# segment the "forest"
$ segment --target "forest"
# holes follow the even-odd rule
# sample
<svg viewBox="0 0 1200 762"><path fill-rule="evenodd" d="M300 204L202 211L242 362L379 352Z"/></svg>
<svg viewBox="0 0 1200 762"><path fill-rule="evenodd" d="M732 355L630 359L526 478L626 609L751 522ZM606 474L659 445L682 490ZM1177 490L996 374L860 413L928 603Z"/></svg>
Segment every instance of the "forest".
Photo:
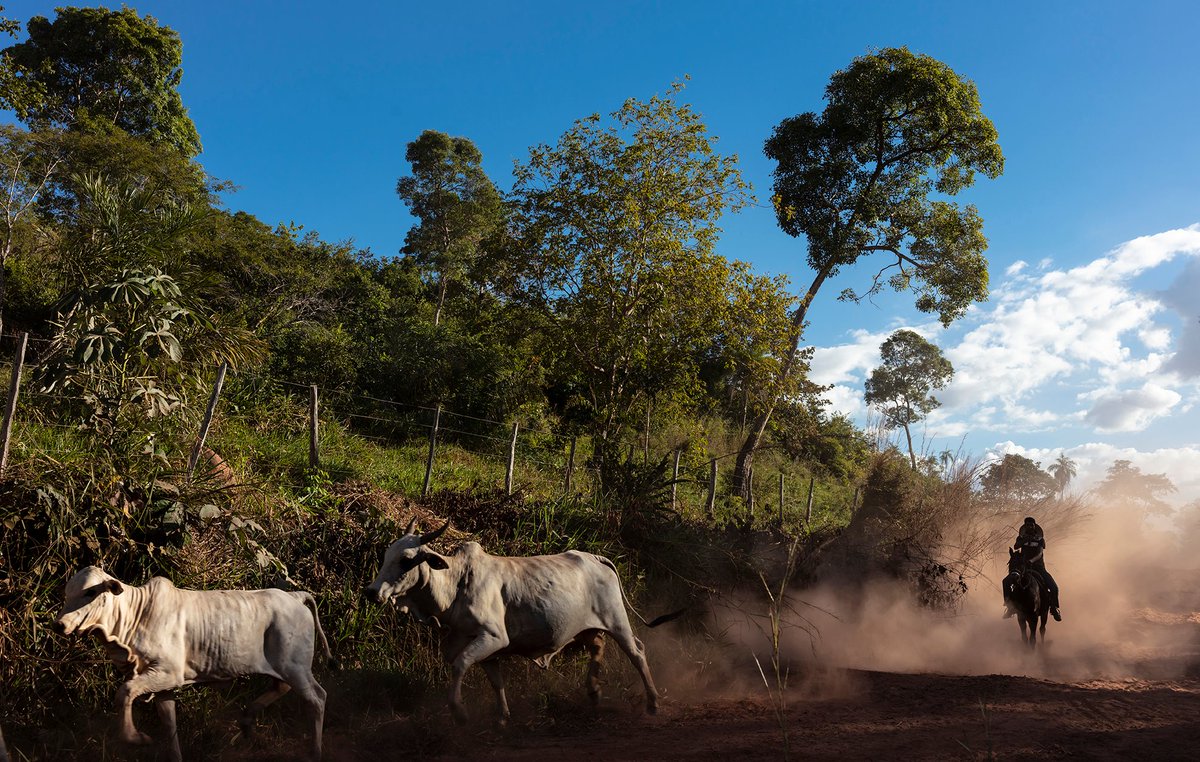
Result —
<svg viewBox="0 0 1200 762"><path fill-rule="evenodd" d="M531 145L506 190L486 173L475 141L431 129L408 137L394 198L416 221L393 256L235 210L237 180L206 173L200 135L180 94L184 43L175 31L134 9L60 8L54 18L2 19L8 45L0 53L0 104L13 120L0 126L0 352L9 391L0 472L0 720L13 758L88 759L106 736L116 673L93 644L51 634L67 578L91 564L135 585L157 575L192 589L279 587L312 591L343 672L323 680L335 699L372 712L416 712L445 682L432 631L396 610L365 605L360 592L411 518L427 531L450 521L448 540L475 539L495 555L532 555L583 549L614 559L637 606L688 611L677 626L699 662L720 640L707 613L720 590L776 616L775 677L780 677L779 600L816 580L893 579L927 609L951 612L1023 515L1036 509L1049 530L1075 520L1094 501L1069 492L1074 463L925 452L913 435L954 372L939 348L911 329L892 334L863 393L878 417L868 428L830 411L821 386L809 380L808 311L816 299L861 302L887 289L910 295L915 308L948 325L989 295L983 215L956 195L1004 171L1000 139L969 77L908 48L881 48L847 62L810 101L824 106L763 127L764 152L776 165L771 189L752 189L687 100L685 81L604 114L583 115L553 143ZM752 204L768 204L794 245L804 282L758 271L721 246L721 218ZM240 686L186 697L185 748L224 748L230 734L210 718L253 694ZM1135 504L1148 516L1169 513L1170 480L1118 460L1097 492ZM287 706L264 717L260 732L286 745L295 726ZM576 689L530 673L514 692L572 695ZM333 733L370 737L383 731L341 710ZM437 748L427 712L413 732ZM114 746L103 759L141 758Z"/></svg>

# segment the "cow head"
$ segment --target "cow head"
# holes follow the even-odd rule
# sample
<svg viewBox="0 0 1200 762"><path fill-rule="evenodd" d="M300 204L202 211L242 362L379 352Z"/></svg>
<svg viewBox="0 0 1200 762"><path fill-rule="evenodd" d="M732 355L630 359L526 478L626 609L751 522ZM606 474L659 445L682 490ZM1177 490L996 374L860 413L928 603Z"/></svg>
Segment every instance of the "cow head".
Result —
<svg viewBox="0 0 1200 762"><path fill-rule="evenodd" d="M436 570L444 570L450 567L446 558L424 547L442 535L449 526L449 520L437 530L421 535L415 534L416 522L415 517L409 524L403 536L391 544L385 553L383 563L377 576L363 591L367 599L381 604L393 599L403 597L420 581L420 568L424 565Z"/></svg>
<svg viewBox="0 0 1200 762"><path fill-rule="evenodd" d="M109 619L108 614L116 605L115 596L122 594L124 587L122 583L95 566L89 566L78 572L68 581L65 592L64 608L52 626L59 632L68 635L78 632L83 632L97 625L103 626Z"/></svg>

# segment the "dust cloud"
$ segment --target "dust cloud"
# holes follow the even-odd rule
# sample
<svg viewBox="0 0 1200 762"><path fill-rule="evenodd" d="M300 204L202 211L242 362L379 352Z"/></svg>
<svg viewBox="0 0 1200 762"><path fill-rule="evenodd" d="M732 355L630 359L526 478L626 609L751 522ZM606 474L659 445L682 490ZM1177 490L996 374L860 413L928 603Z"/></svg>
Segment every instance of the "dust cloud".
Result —
<svg viewBox="0 0 1200 762"><path fill-rule="evenodd" d="M1050 621L1035 651L1022 642L1016 618L1004 619L1000 582L1023 510L975 521L960 530L988 538L995 550L981 554L967 580L968 588L955 612L937 611L916 604L911 586L895 580L830 584L790 590L782 619L780 653L791 672L816 686L824 677L828 693L844 690L835 674L838 669L970 675L1008 674L1063 681L1153 679L1168 680L1200 673L1200 562L1187 549L1178 532L1156 529L1140 514L1113 507L1098 507L1075 501L1066 511L1044 504L1038 516L1047 536L1047 567L1060 585L1063 622ZM759 590L718 601L712 609L713 629L721 633L734 659L757 657L770 677L771 640L766 598Z"/></svg>

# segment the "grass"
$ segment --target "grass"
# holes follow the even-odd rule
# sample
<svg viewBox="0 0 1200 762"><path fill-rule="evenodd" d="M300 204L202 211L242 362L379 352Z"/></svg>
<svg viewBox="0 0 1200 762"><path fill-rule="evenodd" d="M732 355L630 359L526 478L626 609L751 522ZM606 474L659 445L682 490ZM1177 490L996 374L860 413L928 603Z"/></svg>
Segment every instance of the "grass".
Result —
<svg viewBox="0 0 1200 762"><path fill-rule="evenodd" d="M591 473L584 468L588 443L580 443L572 493L564 494L565 443L539 434L518 455L514 495L503 494L507 443L470 450L451 435L438 444L430 496L421 499L427 444L424 440L381 442L358 436L333 416L321 422L320 469L309 468L307 409L299 401L278 398L250 403L234 400L216 422L206 442L225 459L239 480L235 487L201 475L189 483L181 475L191 441L184 437L170 462L132 461L122 479L115 479L82 433L34 412L18 420L9 471L0 488L0 711L13 758L134 759L145 755L114 742L111 703L119 676L91 641L59 638L47 629L59 609L64 579L84 564L98 563L129 583L140 584L153 574L168 576L180 586L207 589L266 587L285 576L317 595L322 622L345 672L319 674L333 705L355 709L330 711L331 726L351 732L386 733L398 714L441 716L446 675L434 633L387 607L366 606L359 592L374 573L384 549L414 514L427 527L440 518L451 518L458 538L472 536L497 555L533 555L579 549L603 554L616 562L629 597L668 611L687 603L711 580L737 577L738 553L706 519L707 456L691 449L684 459L676 512L669 511L669 491L648 499L644 516L596 496ZM181 690L179 715L185 748L227 749L233 739L226 720L260 689L261 681L245 681L225 690ZM582 698L586 659L569 655L545 672L517 660L505 664L514 706L524 700L535 722ZM616 648L610 648L605 671L606 694L635 705L641 702L641 681ZM264 743L285 742L300 721L296 703L284 699L262 719ZM814 527L837 523L849 508L847 489L818 482ZM796 472L787 478L785 525L800 531L807 478ZM466 683L479 712L491 712L491 690L481 671L472 670ZM738 524L738 505L725 500L718 505L718 523ZM761 479L756 489L763 507L777 491L778 483ZM153 734L158 721L151 709L138 706L138 722ZM758 525L775 526L778 515L763 508ZM435 745L442 742L429 734L408 740ZM763 456L758 467L770 470L773 456ZM173 511L183 524L166 520Z"/></svg>

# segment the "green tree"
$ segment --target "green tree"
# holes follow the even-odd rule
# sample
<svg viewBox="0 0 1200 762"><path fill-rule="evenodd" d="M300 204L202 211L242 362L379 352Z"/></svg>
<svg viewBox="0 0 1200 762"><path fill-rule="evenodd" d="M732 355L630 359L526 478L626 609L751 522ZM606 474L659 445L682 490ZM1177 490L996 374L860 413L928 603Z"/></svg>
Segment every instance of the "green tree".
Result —
<svg viewBox="0 0 1200 762"><path fill-rule="evenodd" d="M774 201L779 225L787 234L807 237L807 260L815 275L791 318L792 348L782 363L778 389L783 390L796 360L809 309L825 281L867 256L888 257L865 291L843 290L842 299L859 300L887 287L915 292L917 309L936 314L945 325L961 315L972 302L986 299L988 278L981 218L974 206L959 207L945 199L972 185L977 172L994 179L1005 166L993 123L982 114L976 86L936 59L901 48L889 48L857 58L832 76L825 92L826 107L821 114L810 112L782 120L765 144L766 155L778 162L774 174ZM733 480L735 489L744 491L745 477L773 412L773 403L761 411L741 446Z"/></svg>
<svg viewBox="0 0 1200 762"><path fill-rule="evenodd" d="M874 370L866 382L865 402L881 409L887 428L904 428L912 469L917 468L910 427L941 405L932 394L933 390L943 388L953 378L953 367L938 347L911 330L902 329L893 333L881 346L882 365Z"/></svg>
<svg viewBox="0 0 1200 762"><path fill-rule="evenodd" d="M11 258L15 253L20 227L35 215L35 205L45 191L61 162L51 136L38 133L30 133L10 125L0 125L0 183L3 187L3 194L0 198L0 269L0 332L3 328L8 292L8 273Z"/></svg>
<svg viewBox="0 0 1200 762"><path fill-rule="evenodd" d="M98 281L82 289L55 325L55 335L41 369L44 390L63 392L59 415L92 434L117 473L123 473L136 456L165 455L166 436L176 418L190 419L198 409L193 398L209 380L216 363L226 360L235 366L258 358L260 345L245 333L219 329L210 315L186 305L180 285L170 276L152 268L148 271L122 270L110 280Z"/></svg>
<svg viewBox="0 0 1200 762"><path fill-rule="evenodd" d="M199 136L177 90L182 78L182 43L176 31L159 25L152 16L139 17L134 9L76 8L59 8L53 21L38 15L27 23L28 38L5 49L0 55L0 80L5 85L0 102L33 128L59 127L74 131L106 133L116 129L155 143L169 145L185 156L195 156L201 149Z"/></svg>
<svg viewBox="0 0 1200 762"><path fill-rule="evenodd" d="M674 405L685 405L699 390L697 360L711 344L731 299L731 265L714 253L720 215L747 202L748 188L736 167L736 158L718 155L699 115L676 98L683 86L676 84L667 95L626 102L607 125L598 114L578 121L553 145L534 146L527 162L516 167L514 226L523 263L520 284L527 300L545 307L553 322L553 348L561 386L570 390L568 404L590 426L601 462L616 462L622 429L644 419L646 408L669 397Z"/></svg>
<svg viewBox="0 0 1200 762"><path fill-rule="evenodd" d="M1001 460L992 462L983 473L980 480L984 495L987 499L1028 501L1041 499L1052 496L1057 490L1057 484L1051 476L1041 469L1040 463L1014 453L1007 453Z"/></svg>
<svg viewBox="0 0 1200 762"><path fill-rule="evenodd" d="M184 236L212 212L207 206L187 203L153 185L130 182L124 179L114 181L100 175L74 176L70 182L80 193L79 202L65 223L61 239L63 264L77 283L94 282L95 277L125 269L178 269L185 261Z"/></svg>
<svg viewBox="0 0 1200 762"><path fill-rule="evenodd" d="M797 300L788 290L788 279L783 276L771 277L755 274L739 263L733 263L733 277L729 302L713 345L702 361L701 372L709 386L709 393L719 405L724 416L744 429L749 415L760 408L765 394L778 374L780 358L785 356L789 337L786 327L788 317ZM803 381L807 378L808 358L804 356L802 370L796 373L791 396L800 399L805 393Z"/></svg>
<svg viewBox="0 0 1200 762"><path fill-rule="evenodd" d="M1128 460L1117 460L1109 468L1105 479L1093 491L1106 502L1115 505L1126 504L1140 509L1148 515L1167 515L1173 511L1172 507L1162 499L1162 495L1171 494L1177 491L1175 486L1165 474L1145 474Z"/></svg>
<svg viewBox="0 0 1200 762"><path fill-rule="evenodd" d="M20 23L16 21L0 15L0 34L6 34L15 38L20 29ZM4 6L0 5L0 12L4 12Z"/></svg>
<svg viewBox="0 0 1200 762"><path fill-rule="evenodd" d="M500 194L481 167L482 155L470 139L427 130L407 146L406 159L412 166L412 175L400 178L396 192L420 222L407 232L403 253L415 259L422 269L433 276L436 301L433 324L439 325L449 285L468 279L479 259L480 242L494 233L503 220L503 206Z"/></svg>
<svg viewBox="0 0 1200 762"><path fill-rule="evenodd" d="M1075 462L1066 456L1064 451L1048 469L1058 486L1058 491L1060 495L1064 493L1066 488L1076 475L1077 471Z"/></svg>

